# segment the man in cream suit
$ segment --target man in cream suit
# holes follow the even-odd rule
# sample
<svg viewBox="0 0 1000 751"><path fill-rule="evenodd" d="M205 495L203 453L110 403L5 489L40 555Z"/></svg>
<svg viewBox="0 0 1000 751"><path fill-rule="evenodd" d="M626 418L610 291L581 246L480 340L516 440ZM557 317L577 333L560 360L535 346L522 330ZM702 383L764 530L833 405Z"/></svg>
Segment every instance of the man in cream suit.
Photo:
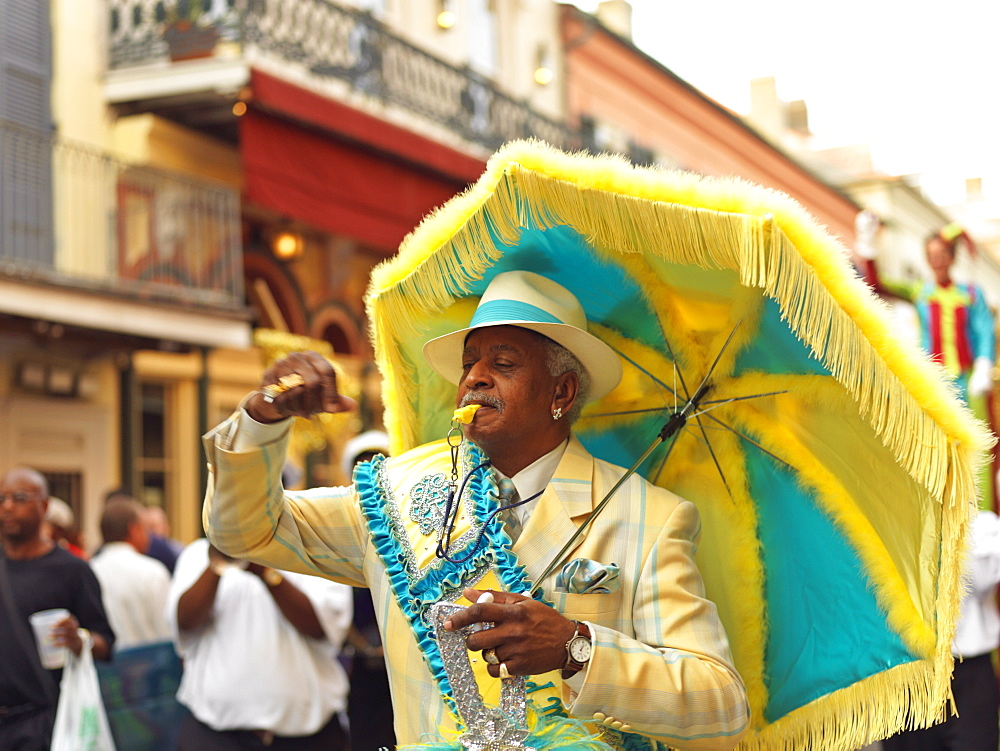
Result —
<svg viewBox="0 0 1000 751"><path fill-rule="evenodd" d="M338 394L333 368L315 353L296 353L273 365L239 412L205 437L212 473L205 508L205 525L212 543L230 555L371 588L385 644L400 746L459 739L454 748L474 746L496 731L496 704L510 715L514 690L533 707L525 732L504 735L497 747L544 746L546 723L576 717L613 748L732 749L750 723L744 685L732 665L727 639L693 560L701 524L693 505L635 475L626 480L611 503L549 574L550 562L625 471L593 457L571 433L571 425L585 402L609 392L622 377L616 353L587 332L585 315L576 299L560 285L533 273L508 272L493 278L469 327L426 343L423 354L438 373L458 386L456 404L478 406L456 451L445 440L358 467L352 487L285 492L279 484L291 417L351 409L350 400ZM454 634L463 634L468 651L457 661L442 645ZM435 621L441 601L469 605ZM542 590L538 599L526 595L536 580ZM463 683L469 664L476 682Z"/></svg>

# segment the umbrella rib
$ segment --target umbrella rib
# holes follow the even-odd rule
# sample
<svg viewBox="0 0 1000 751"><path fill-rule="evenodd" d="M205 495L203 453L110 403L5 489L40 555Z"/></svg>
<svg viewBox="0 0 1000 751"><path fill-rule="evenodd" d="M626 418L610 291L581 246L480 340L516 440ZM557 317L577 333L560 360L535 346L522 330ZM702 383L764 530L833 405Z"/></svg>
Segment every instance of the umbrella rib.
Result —
<svg viewBox="0 0 1000 751"><path fill-rule="evenodd" d="M732 397L723 399L707 400L703 400L701 404L723 404L768 396L777 395L788 393L787 389L782 391L767 392L737 397Z"/></svg>
<svg viewBox="0 0 1000 751"><path fill-rule="evenodd" d="M653 480L654 486L658 483L660 475L676 443L676 440L670 443L667 447L663 457L658 467Z"/></svg>
<svg viewBox="0 0 1000 751"><path fill-rule="evenodd" d="M722 356L727 349L731 341L742 322L743 321L738 321L717 354L716 357L708 371L703 378L696 393L701 390L712 376L721 359Z"/></svg>
<svg viewBox="0 0 1000 751"><path fill-rule="evenodd" d="M647 376L657 385L661 387L670 393L676 398L676 391L655 375L620 350L615 349L616 353L639 370L641 372ZM674 367L675 373L677 373L677 368L675 360ZM683 383L683 377L681 377L682 387L686 388ZM666 407L662 409L668 409Z"/></svg>
<svg viewBox="0 0 1000 751"><path fill-rule="evenodd" d="M673 411L677 411L678 402L677 401L677 384L679 369L676 359L671 359L672 367L674 391L673 395L674 397Z"/></svg>
<svg viewBox="0 0 1000 751"><path fill-rule="evenodd" d="M640 409L619 411L613 412L598 413L586 415L586 417L590 418L627 415L632 414L639 414L661 412L669 410L669 407L662 407L646 408Z"/></svg>
<svg viewBox="0 0 1000 751"><path fill-rule="evenodd" d="M662 412L671 408L664 406L662 407L657 407L589 414L585 416L591 418ZM717 406L729 403L763 397L788 393L787 389L782 391L768 392L724 399L708 400L703 400L701 404L713 404ZM702 410L698 415L703 414L709 410Z"/></svg>
<svg viewBox="0 0 1000 751"><path fill-rule="evenodd" d="M654 317L660 329L661 334L669 356L673 365L674 378L675 382L679 377L685 400L690 398L690 393L687 387L683 374L680 370L675 352L671 346L662 322L657 314ZM676 387L672 392L675 397L675 403L674 407L676 411L676 400L677 392ZM650 373L650 377L655 378Z"/></svg>
<svg viewBox="0 0 1000 751"><path fill-rule="evenodd" d="M725 429L756 447L763 452L767 454L777 461L792 469L795 469L790 463L779 457L756 441L740 432L728 425L718 418L707 413L707 418L717 423L722 427L718 429Z"/></svg>
<svg viewBox="0 0 1000 751"><path fill-rule="evenodd" d="M706 434L698 413L695 413L693 416L698 424L703 439L724 485L732 499L732 492L722 468Z"/></svg>
<svg viewBox="0 0 1000 751"><path fill-rule="evenodd" d="M723 400L716 403L712 406L695 413L690 416L697 417L705 414L713 410L725 405L731 401L735 401L735 399L728 400Z"/></svg>
<svg viewBox="0 0 1000 751"><path fill-rule="evenodd" d="M742 321L738 321L735 325L717 354L710 368L703 378L696 392L696 396L702 396L707 383L713 374L720 361L722 356L727 349L731 342ZM732 492L727 480L716 455L710 443L698 416L709 410L702 410L702 412L697 412L690 415L695 418L702 433L702 437L728 494L732 497ZM676 366L676 360L674 358L675 372L679 372ZM668 350L670 349L668 342L667 344ZM681 376L682 380L683 386L683 376ZM708 409L713 409L716 407L712 407Z"/></svg>
<svg viewBox="0 0 1000 751"><path fill-rule="evenodd" d="M678 365L677 357L661 324L660 327L663 340L672 363L675 382L679 377L685 399L689 401L690 395L683 374ZM671 393L675 398L675 410L676 408L677 387L672 388L659 378L653 374L619 349L615 348L616 353L648 377L656 384ZM699 390L705 385L714 372L721 358L742 322L738 321L717 354L711 366L699 385Z"/></svg>

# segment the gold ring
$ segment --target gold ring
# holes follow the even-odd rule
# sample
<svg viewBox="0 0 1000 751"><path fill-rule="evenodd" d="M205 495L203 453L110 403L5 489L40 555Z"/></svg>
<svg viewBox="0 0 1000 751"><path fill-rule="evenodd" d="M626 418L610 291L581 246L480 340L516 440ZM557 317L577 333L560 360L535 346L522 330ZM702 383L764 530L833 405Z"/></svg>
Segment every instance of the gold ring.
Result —
<svg viewBox="0 0 1000 751"><path fill-rule="evenodd" d="M501 662L499 666L499 675L500 679L508 679L512 677L508 670L505 662Z"/></svg>
<svg viewBox="0 0 1000 751"><path fill-rule="evenodd" d="M287 375L281 376L276 384L270 384L263 387L262 391L265 402L270 403L279 395L291 389L304 384L305 382L302 376L297 373L292 373Z"/></svg>
<svg viewBox="0 0 1000 751"><path fill-rule="evenodd" d="M483 650L482 654L485 662L491 665L496 665L500 664L500 661L496 654L495 648L490 648Z"/></svg>

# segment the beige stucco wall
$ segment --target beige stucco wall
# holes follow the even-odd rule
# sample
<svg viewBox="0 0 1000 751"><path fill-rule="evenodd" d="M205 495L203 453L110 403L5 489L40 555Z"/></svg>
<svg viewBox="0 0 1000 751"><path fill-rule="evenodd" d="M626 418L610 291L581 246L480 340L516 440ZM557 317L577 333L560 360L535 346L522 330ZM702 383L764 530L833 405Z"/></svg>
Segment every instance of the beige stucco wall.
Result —
<svg viewBox="0 0 1000 751"><path fill-rule="evenodd" d="M104 104L103 83L106 61L106 49L108 14L107 5L103 0L51 0L53 64L52 110L57 132L64 138L102 148L107 146L113 117Z"/></svg>
<svg viewBox="0 0 1000 751"><path fill-rule="evenodd" d="M115 420L118 409L117 367L112 356L88 358L65 354L57 345L41 348L33 341L0 340L0 441L0 470L21 465L30 466L44 472L79 473L82 481L82 512L77 520L88 551L100 544L99 522L103 493L121 483L117 471L120 448ZM86 380L85 393L74 399L49 396L17 385L15 370L24 365L35 368L58 368Z"/></svg>
<svg viewBox="0 0 1000 751"><path fill-rule="evenodd" d="M853 221L858 207L846 196L829 186L743 125L739 119L610 33L593 28L587 18L572 6L562 6L563 33L567 52L567 106L571 121L585 115L650 149L666 166L677 167L711 176L738 177L782 191L792 196L832 232L849 242L853 237Z"/></svg>

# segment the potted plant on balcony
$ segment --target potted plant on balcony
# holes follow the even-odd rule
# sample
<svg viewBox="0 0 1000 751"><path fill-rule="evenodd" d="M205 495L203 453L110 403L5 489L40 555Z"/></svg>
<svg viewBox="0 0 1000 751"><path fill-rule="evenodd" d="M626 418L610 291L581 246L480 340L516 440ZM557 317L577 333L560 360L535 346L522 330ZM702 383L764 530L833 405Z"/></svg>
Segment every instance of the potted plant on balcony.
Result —
<svg viewBox="0 0 1000 751"><path fill-rule="evenodd" d="M167 44L171 60L177 61L212 56L221 34L207 13L210 0L176 0L169 8L164 0L159 0L156 6L156 17L165 23L163 37Z"/></svg>

